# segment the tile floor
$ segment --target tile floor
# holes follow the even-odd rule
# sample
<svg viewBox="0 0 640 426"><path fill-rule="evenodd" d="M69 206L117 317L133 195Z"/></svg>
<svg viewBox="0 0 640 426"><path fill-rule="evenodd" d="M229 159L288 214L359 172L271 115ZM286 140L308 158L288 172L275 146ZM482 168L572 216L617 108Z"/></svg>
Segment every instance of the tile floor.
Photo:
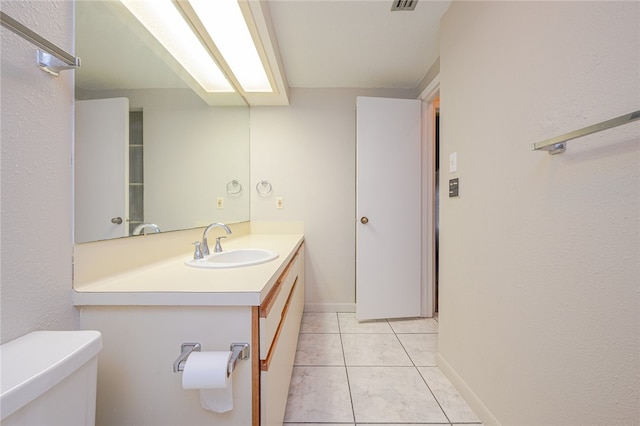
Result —
<svg viewBox="0 0 640 426"><path fill-rule="evenodd" d="M345 425L357 426L373 424L391 426L409 424L414 426L435 425L481 424L479 420L455 389L436 366L438 321L434 319L385 320L359 323L353 313L305 313L302 320L301 331L289 393L284 426Z"/></svg>

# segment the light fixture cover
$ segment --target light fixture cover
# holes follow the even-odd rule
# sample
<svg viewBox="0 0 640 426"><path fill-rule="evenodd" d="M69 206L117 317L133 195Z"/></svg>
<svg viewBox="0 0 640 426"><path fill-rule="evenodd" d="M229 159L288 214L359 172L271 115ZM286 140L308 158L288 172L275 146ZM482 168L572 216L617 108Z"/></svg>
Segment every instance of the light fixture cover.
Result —
<svg viewBox="0 0 640 426"><path fill-rule="evenodd" d="M190 0L189 2L214 43L245 92L273 92L272 87L240 7L236 0Z"/></svg>
<svg viewBox="0 0 640 426"><path fill-rule="evenodd" d="M192 30L171 0L120 0L123 4L167 50L203 88L206 92L234 92L234 89L209 52Z"/></svg>

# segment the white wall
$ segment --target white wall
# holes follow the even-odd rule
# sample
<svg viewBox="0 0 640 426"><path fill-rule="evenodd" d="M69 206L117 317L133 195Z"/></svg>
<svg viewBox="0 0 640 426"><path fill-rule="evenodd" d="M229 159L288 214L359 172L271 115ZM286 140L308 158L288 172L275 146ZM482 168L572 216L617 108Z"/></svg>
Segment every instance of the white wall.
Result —
<svg viewBox="0 0 640 426"><path fill-rule="evenodd" d="M145 221L156 223L163 229L182 229L207 225L213 222L237 222L249 220L250 203L249 158L249 109L245 107L216 107L206 105L189 90L168 98L162 97L154 102L144 104L144 137ZM235 179L241 183L243 191L233 197L226 192L226 184ZM216 209L216 197L224 198L224 209Z"/></svg>
<svg viewBox="0 0 640 426"><path fill-rule="evenodd" d="M1 341L6 342L35 329L75 329L78 324L71 302L72 204L72 183L71 164L73 120L73 72L63 72L57 79L42 71L35 64L36 48L3 27L1 33L1 136L2 140L1 203L2 212L1 233ZM3 1L1 10L68 51L73 52L73 3L65 1Z"/></svg>
<svg viewBox="0 0 640 426"><path fill-rule="evenodd" d="M460 177L460 198L450 199L441 191L440 365L462 388L488 425L494 417L504 425L598 424L625 425L640 423L640 201L640 122L567 143L567 153L556 156L530 151L532 143L636 110L640 107L640 2L454 2L442 22L440 73L441 83L441 164L448 164L449 153L458 152L458 173L450 176L446 167L441 182Z"/></svg>
<svg viewBox="0 0 640 426"><path fill-rule="evenodd" d="M415 94L404 91L390 91L355 89L294 89L290 93L291 106L286 107L254 107L250 108L251 138L251 221L303 221L305 229L305 271L306 305L308 310L353 310L355 299L355 198L356 96L378 96L415 98ZM273 186L272 194L265 197L258 196L255 186L260 180L268 180ZM284 209L276 209L276 197L284 197Z"/></svg>

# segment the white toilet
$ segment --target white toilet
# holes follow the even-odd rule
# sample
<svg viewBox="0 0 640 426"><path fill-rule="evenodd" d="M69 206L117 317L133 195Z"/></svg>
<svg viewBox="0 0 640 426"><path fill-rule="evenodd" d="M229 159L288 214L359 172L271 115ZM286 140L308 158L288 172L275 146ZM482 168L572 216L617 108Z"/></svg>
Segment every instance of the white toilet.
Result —
<svg viewBox="0 0 640 426"><path fill-rule="evenodd" d="M27 426L82 426L95 424L97 369L97 356L102 348L101 334L96 331L39 331L30 333L0 346L0 423L4 426L22 425Z"/></svg>

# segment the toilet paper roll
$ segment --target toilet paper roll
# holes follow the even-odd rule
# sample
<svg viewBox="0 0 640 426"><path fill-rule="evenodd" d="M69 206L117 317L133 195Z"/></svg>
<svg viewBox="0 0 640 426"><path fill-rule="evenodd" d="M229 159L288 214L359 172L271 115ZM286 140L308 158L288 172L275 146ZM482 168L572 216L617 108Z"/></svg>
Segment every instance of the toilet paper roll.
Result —
<svg viewBox="0 0 640 426"><path fill-rule="evenodd" d="M187 359L183 372L182 383L184 389L199 389L200 404L204 409L219 413L223 413L233 409L233 401L232 380L231 376L227 377L227 370L229 361L231 357L231 351L224 352L192 352Z"/></svg>
<svg viewBox="0 0 640 426"><path fill-rule="evenodd" d="M198 352L194 351L189 356L186 361L182 376L182 385L184 389L224 389L228 388L231 381L231 377L227 377L227 371L228 365L231 355L231 351L222 351Z"/></svg>

